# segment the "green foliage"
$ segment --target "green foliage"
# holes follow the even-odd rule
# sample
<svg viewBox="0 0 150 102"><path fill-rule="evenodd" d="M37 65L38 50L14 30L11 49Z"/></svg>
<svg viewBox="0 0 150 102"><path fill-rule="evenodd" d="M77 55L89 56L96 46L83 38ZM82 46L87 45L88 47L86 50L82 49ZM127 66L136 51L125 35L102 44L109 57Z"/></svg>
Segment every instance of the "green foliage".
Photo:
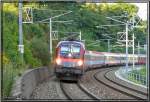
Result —
<svg viewBox="0 0 150 102"><path fill-rule="evenodd" d="M4 97L9 96L10 95L11 87L12 89L13 77L13 70L12 72L13 68L12 64L7 64L9 65L4 65L3 70L3 85L2 92L4 93L2 93Z"/></svg>
<svg viewBox="0 0 150 102"><path fill-rule="evenodd" d="M41 61L43 65L47 65L48 64L50 60L48 59L50 58L49 54L48 50L49 52L48 48L48 44L42 41L44 40L40 38L40 39L36 37L34 37L31 43L31 47L34 58L35 57L41 60Z"/></svg>
<svg viewBox="0 0 150 102"><path fill-rule="evenodd" d="M139 70L133 70L132 73L138 74L146 76L146 66L144 66Z"/></svg>
<svg viewBox="0 0 150 102"><path fill-rule="evenodd" d="M121 3L110 5L103 3L98 5L94 3L76 3L70 2L66 3L60 2L62 3L53 2L55 3L47 3L43 2L37 3L31 3L25 2L23 6L33 6L33 8L43 9L47 9L47 11L40 10L34 9L33 12L34 17L34 21L39 21L45 19L49 17L59 15L71 9L72 13L53 19L55 21L60 20L58 21L74 20L70 24L66 23L60 23L52 22L52 31L59 30L59 38L66 37L66 34L61 32L77 32L81 31L82 35L82 40L85 40L86 48L88 50L92 50L96 51L107 52L107 41L104 41L97 44L97 46L88 46L91 42L87 40L93 41L106 38L101 35L105 33L112 34L111 37L115 38L117 33L117 32L125 30L125 26L111 27L106 27L102 29L96 27L96 26L108 24L116 24L116 22L106 19L107 16L117 16L124 15L126 10L130 17L125 17L118 19L124 21L130 18L134 13L136 14L138 10L137 6L126 3ZM19 32L18 26L19 28L18 21L18 3L4 3L3 8L4 11L2 19L3 19L3 40L4 62L5 66L4 75L4 79L9 81L4 81L4 85L5 87L4 91L6 92L4 96L8 96L10 91L13 79L19 74L23 72L28 67L33 68L45 65L49 65L50 60L49 47L49 24L40 24L42 23L36 24L23 24L23 32L24 54L24 59L23 63L20 55L18 49L18 38ZM136 39L142 43L140 44L145 44L147 33L146 28L134 28ZM113 52L125 52L125 48L116 47L118 48L111 48ZM59 41L53 41L53 55L55 50L55 47ZM140 21L139 24L142 25L147 26L146 21ZM111 41L111 45L114 45L116 41ZM132 32L129 32L129 36L131 39ZM66 10L64 11L52 11L54 10ZM134 19L138 22L138 16ZM137 45L137 40L135 40L135 45ZM132 52L132 49L129 48L129 51ZM8 76L11 75L11 79L10 76Z"/></svg>
<svg viewBox="0 0 150 102"><path fill-rule="evenodd" d="M18 51L18 38L19 40L18 34L18 30L19 24L18 26L17 8L12 4L4 4L3 21L3 58L3 96L9 96L14 80L17 76L22 74L27 68L28 66L31 68L35 68L43 65L46 63L42 64L41 60L33 56L32 49L31 51L30 44L30 40L36 35L37 37L41 37L43 33L43 31L42 29L38 29L40 28L39 25L35 25L31 26L26 25L25 24L23 28L27 28L26 31L23 32L24 36L23 35L24 40L25 52L23 57L24 59L23 63L21 57ZM10 8L11 7L13 8Z"/></svg>
<svg viewBox="0 0 150 102"><path fill-rule="evenodd" d="M32 53L29 42L26 44L25 45L25 52L24 57L26 64L27 64L32 68L34 68L42 66L42 64L40 60L40 59L34 57L33 53Z"/></svg>
<svg viewBox="0 0 150 102"><path fill-rule="evenodd" d="M3 33L4 31L3 36L3 44L4 48L3 49L5 53L11 61L17 62L18 60L18 50L17 52L18 48L17 50L18 36L17 38L18 34L18 24L13 22L16 22L17 19L18 18L13 15L11 14L13 13L4 12L3 23Z"/></svg>
<svg viewBox="0 0 150 102"><path fill-rule="evenodd" d="M15 65L16 67L16 63L12 63L11 62L3 64L3 70L2 74L3 72L3 76L2 79L3 77L2 83L3 83L2 87L3 85L2 90L2 94L5 98L6 97L10 96L10 93L12 89L12 86L15 80L24 72L27 67L27 66L20 67L16 68Z"/></svg>
<svg viewBox="0 0 150 102"><path fill-rule="evenodd" d="M147 76L146 66L145 65L143 66L142 67L140 70L132 70L130 73L132 74L128 75L128 79L134 82L139 84L143 84L146 85L146 74Z"/></svg>

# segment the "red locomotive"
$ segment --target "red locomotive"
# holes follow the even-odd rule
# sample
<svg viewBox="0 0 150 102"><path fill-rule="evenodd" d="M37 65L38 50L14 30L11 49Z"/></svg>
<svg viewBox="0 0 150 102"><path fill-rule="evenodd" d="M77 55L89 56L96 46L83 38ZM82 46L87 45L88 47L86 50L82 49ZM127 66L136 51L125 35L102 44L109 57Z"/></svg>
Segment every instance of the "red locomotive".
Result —
<svg viewBox="0 0 150 102"><path fill-rule="evenodd" d="M56 57L55 72L57 77L61 78L70 79L71 77L71 80L76 79L77 79L84 74L85 69L84 66L84 59L85 47L83 43L82 42L74 41L63 41L59 42L56 48Z"/></svg>
<svg viewBox="0 0 150 102"><path fill-rule="evenodd" d="M86 52L84 43L83 43L79 41L60 41L57 46L56 49L55 69L55 73L58 78L68 80L76 80L82 76L88 68L89 69L105 66L120 65L125 65L126 61L126 56L125 54L117 53L98 52L94 51L87 51ZM134 58L135 64L145 64L146 60L146 56L144 55L134 55ZM132 54L128 54L128 63L131 64L133 63L133 56Z"/></svg>

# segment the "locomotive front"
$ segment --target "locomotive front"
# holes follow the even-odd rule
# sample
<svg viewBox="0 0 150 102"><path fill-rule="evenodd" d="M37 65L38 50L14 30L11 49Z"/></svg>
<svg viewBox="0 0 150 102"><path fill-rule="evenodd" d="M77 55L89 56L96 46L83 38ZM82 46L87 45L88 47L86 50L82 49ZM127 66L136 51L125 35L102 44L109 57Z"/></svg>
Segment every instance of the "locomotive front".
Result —
<svg viewBox="0 0 150 102"><path fill-rule="evenodd" d="M80 42L74 41L62 41L57 45L56 49L56 53L55 66L55 73L58 78L68 80L75 80L82 76L84 72L84 55L85 51L84 44Z"/></svg>

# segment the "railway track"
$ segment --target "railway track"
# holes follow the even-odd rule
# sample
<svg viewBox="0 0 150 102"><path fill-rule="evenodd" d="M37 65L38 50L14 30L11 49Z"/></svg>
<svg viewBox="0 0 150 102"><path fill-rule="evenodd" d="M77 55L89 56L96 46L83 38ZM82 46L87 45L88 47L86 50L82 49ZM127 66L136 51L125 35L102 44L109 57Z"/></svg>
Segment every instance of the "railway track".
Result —
<svg viewBox="0 0 150 102"><path fill-rule="evenodd" d="M78 81L78 83L72 82L59 81L56 77L51 77L48 81L43 83L36 88L33 95L33 99L53 99L72 100L97 100L118 99L136 99L140 100L147 99L146 95L148 94L138 90L130 88L130 87L120 84L120 83L113 80L112 79L110 75L113 73L111 72L116 70L116 68L111 67L111 69L109 68L104 68L93 70L88 71L81 80Z"/></svg>
<svg viewBox="0 0 150 102"><path fill-rule="evenodd" d="M143 95L148 96L147 90L146 89L144 90L140 90L133 87L132 88L127 86L124 84L119 83L120 79L116 81L115 81L111 78L109 77L111 77L110 74L112 74L115 76L116 78L115 74L113 74L115 72L113 70L109 70L111 71L106 72L104 77L108 80L114 83L119 85L120 86L124 87L130 90L134 91Z"/></svg>
<svg viewBox="0 0 150 102"><path fill-rule="evenodd" d="M60 81L54 76L52 77L48 80L45 82L38 85L33 92L31 98L34 99L47 99L58 100L56 99L63 100L95 100L99 99L85 89L79 81L79 83L75 83L69 82Z"/></svg>
<svg viewBox="0 0 150 102"><path fill-rule="evenodd" d="M61 80L60 85L60 86L62 90L66 97L70 100L98 100L98 98L92 94L87 90L79 83L70 83L62 82Z"/></svg>
<svg viewBox="0 0 150 102"><path fill-rule="evenodd" d="M115 100L113 99L119 100L117 99L121 100L119 99L128 100L144 100L148 99L146 95L141 96L137 96L140 94L129 93L131 92L126 91L127 89L126 90L120 86L118 85L117 87L117 83L121 82L120 81L116 82L116 84L108 80L111 76L110 75L108 79L106 79L105 76L107 77L108 73L106 73L106 72L110 71L110 68L103 68L96 70L92 70L88 72L87 72L85 76L88 77L85 79L81 81L83 81L83 85L92 93L96 96L100 98L102 100L108 100L112 99ZM116 68L114 67L110 67L112 68L111 69L116 70ZM134 93L138 93L139 90L136 90L138 91ZM133 90L136 89L135 87ZM106 76L105 73L107 74ZM128 90L130 91L129 88ZM126 83L125 81L124 83ZM127 85L126 87L128 87Z"/></svg>
<svg viewBox="0 0 150 102"><path fill-rule="evenodd" d="M45 99L52 100L50 99L55 100L66 100L69 98L65 96L60 87L59 80L57 80L55 76L53 76L46 81L38 85L34 90L32 94L31 99Z"/></svg>
<svg viewBox="0 0 150 102"><path fill-rule="evenodd" d="M147 99L147 94L138 90L133 89L127 86L123 85L118 82L112 81L114 80L109 79L108 74L111 70L112 72L112 69L108 69L108 70L101 71L101 70L96 72L94 75L94 77L98 82L103 84L112 89L115 91L117 91L126 95L133 98L140 100Z"/></svg>

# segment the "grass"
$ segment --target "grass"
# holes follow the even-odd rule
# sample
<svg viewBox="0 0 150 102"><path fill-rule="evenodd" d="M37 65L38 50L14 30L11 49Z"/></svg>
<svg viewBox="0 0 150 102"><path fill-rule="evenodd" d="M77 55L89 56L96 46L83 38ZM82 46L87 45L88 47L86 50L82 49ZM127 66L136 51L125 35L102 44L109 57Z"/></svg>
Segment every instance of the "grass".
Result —
<svg viewBox="0 0 150 102"><path fill-rule="evenodd" d="M10 96L10 93L12 89L13 84L15 81L15 79L19 77L19 75L20 77L23 72L24 72L25 68L26 67L22 68L20 67L16 67L16 65L11 64L13 63L9 63L7 64L3 64L3 71L2 69L3 73L2 82L3 87L2 88L2 92L3 98L6 97Z"/></svg>
<svg viewBox="0 0 150 102"><path fill-rule="evenodd" d="M145 76L146 76L146 66L144 66L139 70L134 70L131 72L135 74L139 74Z"/></svg>
<svg viewBox="0 0 150 102"><path fill-rule="evenodd" d="M131 74L128 74L128 80L132 81L138 84L146 85L146 66L144 66L139 70L133 70L129 72Z"/></svg>
<svg viewBox="0 0 150 102"><path fill-rule="evenodd" d="M131 76L133 75L128 75L128 80L129 80L138 84L146 85L146 77L141 77L142 79L141 81L139 77L138 76L137 80L135 75Z"/></svg>

